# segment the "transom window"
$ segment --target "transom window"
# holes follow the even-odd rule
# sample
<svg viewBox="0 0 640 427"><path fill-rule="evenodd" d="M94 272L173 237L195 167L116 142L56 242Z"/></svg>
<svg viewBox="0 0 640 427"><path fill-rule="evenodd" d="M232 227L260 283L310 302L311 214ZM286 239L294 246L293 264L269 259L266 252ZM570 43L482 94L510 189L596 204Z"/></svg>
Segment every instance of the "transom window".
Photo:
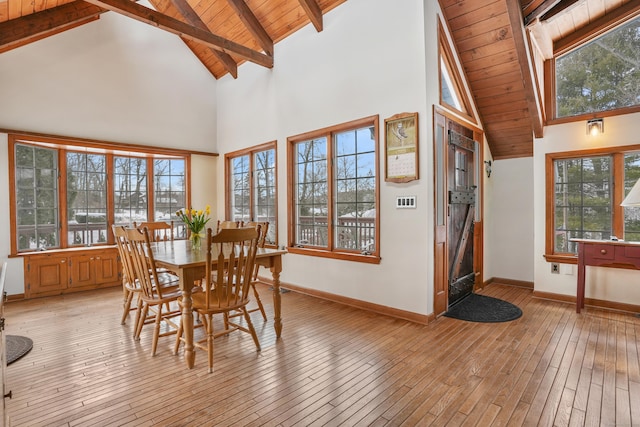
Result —
<svg viewBox="0 0 640 427"><path fill-rule="evenodd" d="M640 106L640 34L640 16L639 16L594 39L574 49L555 58L555 117L562 118Z"/></svg>
<svg viewBox="0 0 640 427"><path fill-rule="evenodd" d="M227 216L230 220L248 222L248 221L269 222L268 232L266 238L266 244L277 245L277 204L276 167L276 143L274 142L244 150L230 153L225 156L227 167L227 197L229 209Z"/></svg>
<svg viewBox="0 0 640 427"><path fill-rule="evenodd" d="M613 237L630 241L640 241L640 208L632 207L621 208L620 204L640 176L640 147L633 147L629 150L610 151L599 150L587 153L555 153L547 155L547 176L553 177L553 182L547 182L547 257L554 255L575 255L577 251L577 243L570 241L576 238L607 240Z"/></svg>
<svg viewBox="0 0 640 427"><path fill-rule="evenodd" d="M378 262L379 245L378 236L379 223L378 206L378 118L376 116L295 137L289 138L290 165L292 180L290 184L291 211L289 217L293 219L289 232L290 252L371 262Z"/></svg>
<svg viewBox="0 0 640 427"><path fill-rule="evenodd" d="M110 231L112 224L130 225L134 222L177 220L174 212L187 206L186 171L189 159L184 155L172 155L146 152L120 151L112 145L107 149L98 144L85 146L47 138L41 140L10 135L10 179L12 183L11 202L12 230L12 253L16 253L55 248L109 244L114 243ZM178 238L181 222L176 221Z"/></svg>

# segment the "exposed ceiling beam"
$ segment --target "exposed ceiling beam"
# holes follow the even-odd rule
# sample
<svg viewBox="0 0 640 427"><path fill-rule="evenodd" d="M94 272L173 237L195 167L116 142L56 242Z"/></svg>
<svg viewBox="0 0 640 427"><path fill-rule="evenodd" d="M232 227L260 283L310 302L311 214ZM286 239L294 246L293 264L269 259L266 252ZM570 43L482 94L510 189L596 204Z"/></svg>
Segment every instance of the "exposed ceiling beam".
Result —
<svg viewBox="0 0 640 427"><path fill-rule="evenodd" d="M238 16L245 26L267 54L273 56L274 46L273 41L256 17L246 4L244 0L227 0L229 5L233 8Z"/></svg>
<svg viewBox="0 0 640 427"><path fill-rule="evenodd" d="M579 0L562 0L546 12L540 17L540 21L544 22L545 21L560 13L574 4Z"/></svg>
<svg viewBox="0 0 640 427"><path fill-rule="evenodd" d="M322 12L316 0L298 0L309 18L318 32L321 32L323 29L323 21Z"/></svg>
<svg viewBox="0 0 640 427"><path fill-rule="evenodd" d="M553 53L555 57L572 49L582 42L588 37L593 39L615 27L629 18L640 14L640 1L637 0L629 2L591 22L587 25L560 39L553 42Z"/></svg>
<svg viewBox="0 0 640 427"><path fill-rule="evenodd" d="M561 0L545 0L535 8L535 9L525 16L524 21L524 25L527 26L536 19L541 16L557 4L561 2Z"/></svg>
<svg viewBox="0 0 640 427"><path fill-rule="evenodd" d="M205 31L210 32L207 26L186 0L171 0L171 2L178 11L187 21L189 23L195 27ZM229 73L235 78L237 78L237 64L231 56L224 52L210 48L212 53L224 66Z"/></svg>
<svg viewBox="0 0 640 427"><path fill-rule="evenodd" d="M533 72L530 47L523 24L523 20L521 8L519 0L506 0L507 11L518 58L518 62L523 82L526 100L529 112L533 134L538 138L542 138L544 130L543 123L543 114L540 100L538 96L537 85Z"/></svg>
<svg viewBox="0 0 640 427"><path fill-rule="evenodd" d="M0 23L0 52L4 52L15 48L49 36L85 23L90 22L98 18L100 14L106 12L106 10L82 1L75 1L66 4Z"/></svg>
<svg viewBox="0 0 640 427"><path fill-rule="evenodd" d="M89 3L124 15L139 21L159 28L177 35L185 39L200 43L217 50L230 54L236 55L244 59L269 68L273 68L273 57L253 50L232 41L195 27L146 7L137 4L129 0L84 0Z"/></svg>

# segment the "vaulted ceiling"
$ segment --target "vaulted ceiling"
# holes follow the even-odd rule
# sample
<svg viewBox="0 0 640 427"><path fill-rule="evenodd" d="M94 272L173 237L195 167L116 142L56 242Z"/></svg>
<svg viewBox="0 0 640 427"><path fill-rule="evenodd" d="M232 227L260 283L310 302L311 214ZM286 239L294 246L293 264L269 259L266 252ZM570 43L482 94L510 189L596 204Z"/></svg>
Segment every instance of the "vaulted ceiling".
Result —
<svg viewBox="0 0 640 427"><path fill-rule="evenodd" d="M542 70L538 64L553 54L554 45L567 39L612 14L637 12L640 0L439 0L472 93L494 159L533 156L533 136L543 136L545 119L540 82ZM323 28L323 15L347 0L148 0L155 10L129 0L0 0L0 54L4 52L98 19L102 13L113 11L178 35L216 79L228 74L238 78L238 64L248 61L270 68L274 66L274 44L311 22L319 33Z"/></svg>

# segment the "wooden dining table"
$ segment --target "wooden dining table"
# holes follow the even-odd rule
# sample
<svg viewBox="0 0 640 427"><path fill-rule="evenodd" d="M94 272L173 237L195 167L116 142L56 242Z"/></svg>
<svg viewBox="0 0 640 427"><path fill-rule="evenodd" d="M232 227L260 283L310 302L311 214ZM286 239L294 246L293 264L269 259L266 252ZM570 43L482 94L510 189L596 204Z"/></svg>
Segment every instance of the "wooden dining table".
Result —
<svg viewBox="0 0 640 427"><path fill-rule="evenodd" d="M163 267L176 273L179 278L179 286L182 293L183 308L182 313L182 320L184 327L185 353L185 360L188 368L193 368L195 360L194 343L194 328L192 306L192 289L197 281L203 279L205 275L206 253L206 244L199 249L192 248L191 242L187 240L173 240L175 241L155 242L151 243L151 249L157 267ZM280 276L282 269L282 255L287 254L286 250L266 248L258 248L255 263L265 267L271 271L273 281L274 325L277 340L281 336L282 328L281 309ZM214 248L212 248L212 258L217 260L217 253L213 253Z"/></svg>

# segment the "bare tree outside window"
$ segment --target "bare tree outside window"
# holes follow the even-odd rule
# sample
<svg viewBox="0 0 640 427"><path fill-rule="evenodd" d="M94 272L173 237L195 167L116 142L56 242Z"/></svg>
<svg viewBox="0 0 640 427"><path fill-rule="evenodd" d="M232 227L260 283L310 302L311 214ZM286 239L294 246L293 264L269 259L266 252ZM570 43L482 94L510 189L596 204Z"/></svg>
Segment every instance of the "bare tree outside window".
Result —
<svg viewBox="0 0 640 427"><path fill-rule="evenodd" d="M114 198L115 224L129 225L135 222L142 222L147 221L148 215L147 178L147 158L114 157Z"/></svg>
<svg viewBox="0 0 640 427"><path fill-rule="evenodd" d="M58 228L59 216L58 206L58 161L57 150L20 144L15 144L16 215L17 227L17 247L19 251L60 247Z"/></svg>
<svg viewBox="0 0 640 427"><path fill-rule="evenodd" d="M154 162L154 189L155 201L154 199L155 211L153 214L153 220L158 221L179 221L175 213L188 207L186 205L185 164L184 159L156 159Z"/></svg>
<svg viewBox="0 0 640 427"><path fill-rule="evenodd" d="M296 160L293 165L294 173L295 244L301 247L307 246L335 251L352 252L364 254L372 254L377 251L377 238L376 234L377 218L377 179L376 148L377 144L375 127L370 125L359 126L349 129L338 129L325 135L295 142L294 149Z"/></svg>
<svg viewBox="0 0 640 427"><path fill-rule="evenodd" d="M68 152L66 157L67 163L67 205L68 239L69 245L89 245L97 243L105 243L107 239L107 215L106 156L101 154L93 154L74 152Z"/></svg>

